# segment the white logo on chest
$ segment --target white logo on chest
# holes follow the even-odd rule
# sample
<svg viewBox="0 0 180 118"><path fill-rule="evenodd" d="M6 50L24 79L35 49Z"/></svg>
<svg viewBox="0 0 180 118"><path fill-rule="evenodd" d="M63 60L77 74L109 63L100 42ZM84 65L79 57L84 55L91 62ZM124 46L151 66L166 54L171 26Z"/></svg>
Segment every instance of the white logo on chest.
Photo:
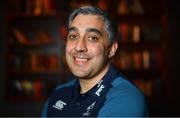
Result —
<svg viewBox="0 0 180 118"><path fill-rule="evenodd" d="M100 94L105 87L104 85L101 85L97 91L94 93L99 96L100 96Z"/></svg>
<svg viewBox="0 0 180 118"><path fill-rule="evenodd" d="M52 105L52 107L58 109L58 110L62 110L63 109L65 105L68 105L66 103L60 100L59 100L54 104L56 105Z"/></svg>

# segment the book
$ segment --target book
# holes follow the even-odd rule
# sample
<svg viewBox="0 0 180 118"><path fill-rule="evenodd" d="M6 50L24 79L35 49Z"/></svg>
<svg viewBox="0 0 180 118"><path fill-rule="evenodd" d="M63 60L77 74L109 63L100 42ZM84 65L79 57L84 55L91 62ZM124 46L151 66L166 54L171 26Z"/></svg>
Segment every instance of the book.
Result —
<svg viewBox="0 0 180 118"><path fill-rule="evenodd" d="M119 28L121 39L122 44L123 43L127 43L128 41L129 36L128 38L129 35L128 34L129 31L127 30L129 29L128 26L129 28L128 23L124 22L120 24L119 23Z"/></svg>
<svg viewBox="0 0 180 118"><path fill-rule="evenodd" d="M133 43L139 43L141 38L141 29L139 25L134 25L133 28L133 32L132 37Z"/></svg>
<svg viewBox="0 0 180 118"><path fill-rule="evenodd" d="M133 57L133 66L135 70L140 70L142 67L142 56L140 52L136 51L132 53Z"/></svg>

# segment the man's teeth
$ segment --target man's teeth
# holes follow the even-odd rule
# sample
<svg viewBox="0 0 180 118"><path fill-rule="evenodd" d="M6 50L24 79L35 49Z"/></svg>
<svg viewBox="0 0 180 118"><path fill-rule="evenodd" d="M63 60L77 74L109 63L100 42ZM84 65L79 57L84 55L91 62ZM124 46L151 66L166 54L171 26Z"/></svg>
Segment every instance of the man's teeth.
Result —
<svg viewBox="0 0 180 118"><path fill-rule="evenodd" d="M89 59L81 58L75 58L76 61L85 62Z"/></svg>

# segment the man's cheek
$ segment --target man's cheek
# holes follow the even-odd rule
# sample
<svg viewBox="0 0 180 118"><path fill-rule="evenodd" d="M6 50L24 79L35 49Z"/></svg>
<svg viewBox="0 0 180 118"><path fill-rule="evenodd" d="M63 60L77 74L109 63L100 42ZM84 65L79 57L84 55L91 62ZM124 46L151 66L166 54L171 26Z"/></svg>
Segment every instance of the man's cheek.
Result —
<svg viewBox="0 0 180 118"><path fill-rule="evenodd" d="M104 54L103 53L103 48L100 46L95 46L90 48L92 53L96 56Z"/></svg>
<svg viewBox="0 0 180 118"><path fill-rule="evenodd" d="M73 48L74 47L68 44L66 46L66 53L70 53L70 52Z"/></svg>

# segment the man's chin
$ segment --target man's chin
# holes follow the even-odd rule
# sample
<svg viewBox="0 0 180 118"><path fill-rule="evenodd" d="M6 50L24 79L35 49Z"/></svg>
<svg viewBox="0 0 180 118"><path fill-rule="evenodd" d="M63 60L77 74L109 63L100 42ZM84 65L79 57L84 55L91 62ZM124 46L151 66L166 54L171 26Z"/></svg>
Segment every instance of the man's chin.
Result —
<svg viewBox="0 0 180 118"><path fill-rule="evenodd" d="M83 73L82 71L80 72L76 72L78 71L72 73L77 77L81 79L88 79L89 77L87 73Z"/></svg>
<svg viewBox="0 0 180 118"><path fill-rule="evenodd" d="M77 73L72 73L79 78L85 78L89 77L85 74L78 73L76 72Z"/></svg>

